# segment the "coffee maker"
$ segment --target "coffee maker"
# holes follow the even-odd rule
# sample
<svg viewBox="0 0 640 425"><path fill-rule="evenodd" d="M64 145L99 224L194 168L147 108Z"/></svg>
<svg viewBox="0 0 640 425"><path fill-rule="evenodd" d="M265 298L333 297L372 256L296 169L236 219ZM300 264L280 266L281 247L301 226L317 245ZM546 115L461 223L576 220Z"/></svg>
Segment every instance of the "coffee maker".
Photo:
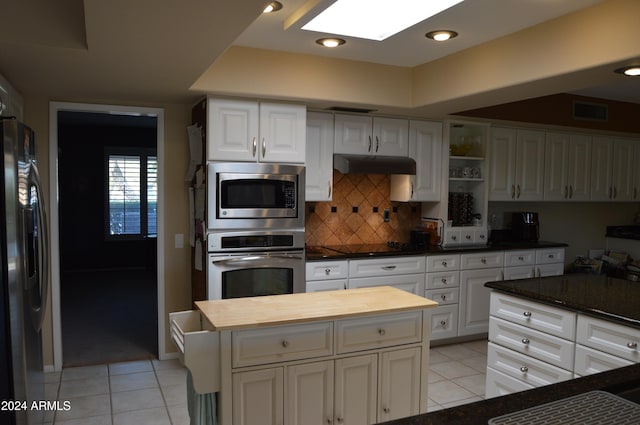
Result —
<svg viewBox="0 0 640 425"><path fill-rule="evenodd" d="M514 212L512 215L512 236L514 240L523 241L539 241L539 226L538 213L534 212Z"/></svg>

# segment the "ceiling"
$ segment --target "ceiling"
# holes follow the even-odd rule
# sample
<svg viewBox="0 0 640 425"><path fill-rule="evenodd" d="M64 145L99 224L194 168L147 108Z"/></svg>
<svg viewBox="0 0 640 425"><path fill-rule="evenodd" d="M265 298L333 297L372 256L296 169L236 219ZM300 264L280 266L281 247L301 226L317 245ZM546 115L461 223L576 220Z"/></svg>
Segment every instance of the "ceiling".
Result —
<svg viewBox="0 0 640 425"><path fill-rule="evenodd" d="M303 22L297 21L285 31L284 23L300 6L326 3L332 0L282 0L284 7L279 13L260 15L266 0L163 0L108 0L22 0L0 0L5 18L0 30L0 72L25 95L57 100L117 102L143 104L192 103L203 94L190 88L233 45L314 55L407 67L414 67L470 49L530 27L603 2L614 0L467 0L440 14L382 42L348 38L346 44L335 50L322 49L314 40L323 35L298 29ZM575 92L584 95L640 103L640 80L612 76ZM443 28L456 30L460 35L446 43L436 43L423 37L426 32Z"/></svg>

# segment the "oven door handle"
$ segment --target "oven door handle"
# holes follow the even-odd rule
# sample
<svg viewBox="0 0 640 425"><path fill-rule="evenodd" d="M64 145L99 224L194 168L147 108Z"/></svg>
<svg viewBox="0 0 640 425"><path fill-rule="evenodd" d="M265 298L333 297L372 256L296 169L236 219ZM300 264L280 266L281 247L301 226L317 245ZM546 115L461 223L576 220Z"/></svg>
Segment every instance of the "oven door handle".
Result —
<svg viewBox="0 0 640 425"><path fill-rule="evenodd" d="M303 257L296 255L285 255L280 254L276 255L250 255L242 257L226 258L216 259L210 260L214 263L234 263L249 262L253 261L273 259L298 260L303 260Z"/></svg>

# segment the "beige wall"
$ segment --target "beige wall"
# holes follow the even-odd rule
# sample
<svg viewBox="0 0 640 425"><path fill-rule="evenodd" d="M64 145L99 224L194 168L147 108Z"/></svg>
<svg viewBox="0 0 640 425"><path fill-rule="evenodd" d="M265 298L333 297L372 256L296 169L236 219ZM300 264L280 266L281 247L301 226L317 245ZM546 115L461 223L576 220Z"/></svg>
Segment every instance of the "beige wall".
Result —
<svg viewBox="0 0 640 425"><path fill-rule="evenodd" d="M162 202L164 209L164 246L162 250L162 258L158 258L159 264L165 264L158 274L158 279L164 279L165 287L164 293L165 305L165 351L174 352L175 348L169 339L168 312L190 309L191 303L190 268L190 251L187 244L183 249L174 249L174 234L182 233L188 241L188 204L187 185L184 180L188 162L188 149L186 127L191 121L191 105L171 104L139 104L130 106L164 108L164 188ZM45 198L49 201L49 98L37 96L25 96L25 108L24 121L33 128L36 134L37 155L41 177L44 186ZM43 331L44 365L53 365L53 333L51 299L50 295ZM86 103L99 103L116 104L117 102L104 102L90 101Z"/></svg>

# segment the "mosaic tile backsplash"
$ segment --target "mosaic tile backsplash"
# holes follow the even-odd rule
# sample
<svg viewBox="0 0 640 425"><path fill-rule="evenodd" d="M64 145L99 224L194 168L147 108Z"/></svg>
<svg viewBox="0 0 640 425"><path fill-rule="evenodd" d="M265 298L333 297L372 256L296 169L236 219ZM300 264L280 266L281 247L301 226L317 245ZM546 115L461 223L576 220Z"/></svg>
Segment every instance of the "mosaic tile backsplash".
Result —
<svg viewBox="0 0 640 425"><path fill-rule="evenodd" d="M385 243L389 241L409 242L410 230L419 225L421 208L419 203L390 202L390 176L382 174L342 174L334 169L333 182L333 199L329 202L306 202L306 220L305 236L307 245L329 245ZM389 210L389 222L384 222L384 210Z"/></svg>

